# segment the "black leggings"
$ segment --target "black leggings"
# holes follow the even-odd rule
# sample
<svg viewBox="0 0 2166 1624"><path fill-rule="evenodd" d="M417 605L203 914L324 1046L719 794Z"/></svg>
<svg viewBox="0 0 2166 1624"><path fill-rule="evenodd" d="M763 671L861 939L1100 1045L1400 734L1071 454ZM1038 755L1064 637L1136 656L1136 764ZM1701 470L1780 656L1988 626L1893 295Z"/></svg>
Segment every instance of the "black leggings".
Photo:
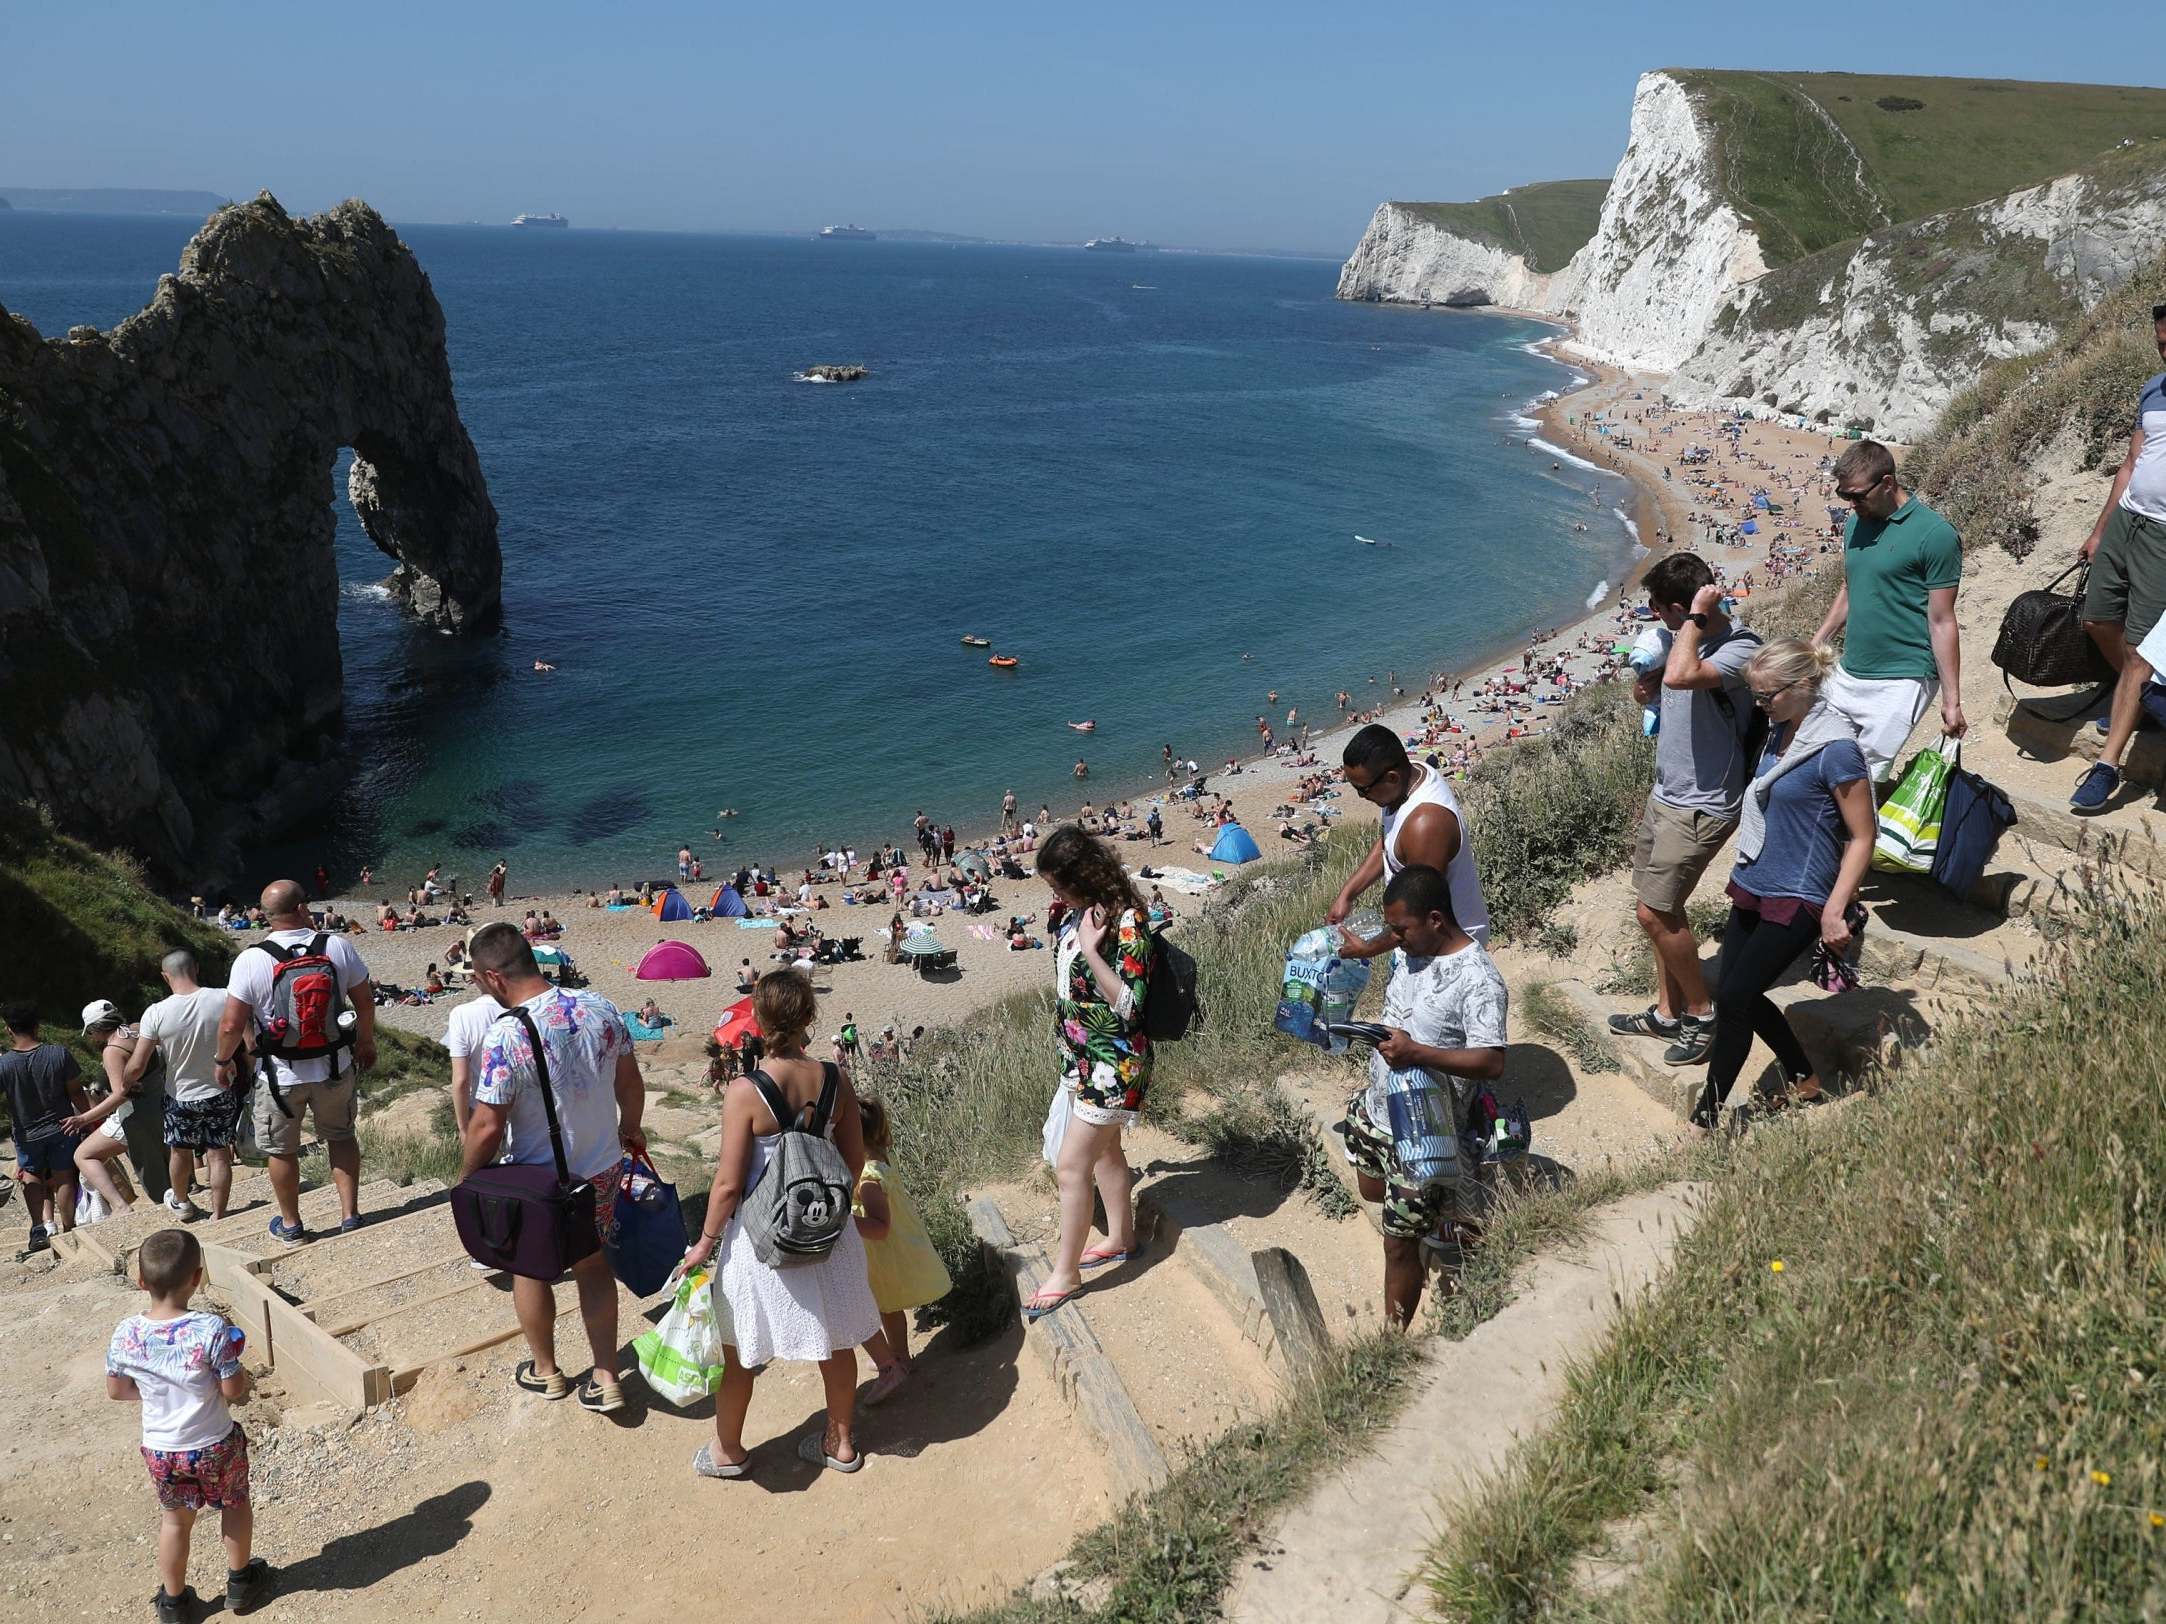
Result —
<svg viewBox="0 0 2166 1624"><path fill-rule="evenodd" d="M1716 1030L1710 1053L1708 1080L1691 1120L1710 1129L1743 1067L1756 1032L1771 1048L1786 1078L1795 1082L1814 1070L1782 1012L1765 994L1820 936L1819 911L1807 906L1788 925L1769 922L1754 910L1733 906L1721 940L1718 984L1715 996Z"/></svg>

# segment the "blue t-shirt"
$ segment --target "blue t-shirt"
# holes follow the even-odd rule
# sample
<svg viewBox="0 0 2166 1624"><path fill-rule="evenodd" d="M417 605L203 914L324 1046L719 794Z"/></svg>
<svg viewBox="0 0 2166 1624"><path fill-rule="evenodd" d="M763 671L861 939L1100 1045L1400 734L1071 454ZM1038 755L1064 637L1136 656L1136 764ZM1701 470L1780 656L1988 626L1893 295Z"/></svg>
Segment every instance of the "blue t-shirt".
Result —
<svg viewBox="0 0 2166 1624"><path fill-rule="evenodd" d="M1794 898L1824 907L1833 887L1847 836L1833 790L1869 776L1859 745L1846 739L1825 745L1807 762L1775 779L1767 801L1764 838L1758 859L1740 859L1733 869L1732 882L1763 898ZM1772 772L1781 759L1771 740L1754 777Z"/></svg>

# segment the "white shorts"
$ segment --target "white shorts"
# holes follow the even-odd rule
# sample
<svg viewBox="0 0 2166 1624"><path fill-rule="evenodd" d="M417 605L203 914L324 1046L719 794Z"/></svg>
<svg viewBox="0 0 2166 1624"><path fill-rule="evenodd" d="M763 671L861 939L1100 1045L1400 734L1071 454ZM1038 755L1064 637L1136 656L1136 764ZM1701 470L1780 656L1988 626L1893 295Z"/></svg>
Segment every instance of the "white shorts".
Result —
<svg viewBox="0 0 2166 1624"><path fill-rule="evenodd" d="M126 1142L126 1122L133 1109L133 1102L125 1105L101 1122L94 1132L116 1142Z"/></svg>
<svg viewBox="0 0 2166 1624"><path fill-rule="evenodd" d="M1886 782L1897 756L1938 691L1937 679L1870 679L1851 676L1839 663L1822 686L1820 699L1851 722L1858 735L1858 742L1874 783Z"/></svg>

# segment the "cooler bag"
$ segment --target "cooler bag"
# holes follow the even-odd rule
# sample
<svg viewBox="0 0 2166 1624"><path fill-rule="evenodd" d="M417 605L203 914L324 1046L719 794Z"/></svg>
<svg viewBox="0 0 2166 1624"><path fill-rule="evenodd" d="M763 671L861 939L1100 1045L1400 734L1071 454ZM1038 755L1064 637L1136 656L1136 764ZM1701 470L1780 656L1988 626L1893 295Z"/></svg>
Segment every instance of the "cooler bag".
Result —
<svg viewBox="0 0 2166 1624"><path fill-rule="evenodd" d="M600 1249L593 1185L570 1177L542 1040L528 1011L519 1007L508 1013L526 1027L533 1049L537 1079L549 1127L554 1165L497 1164L475 1170L451 1190L450 1203L461 1244L474 1260L522 1277L554 1281L572 1265Z"/></svg>

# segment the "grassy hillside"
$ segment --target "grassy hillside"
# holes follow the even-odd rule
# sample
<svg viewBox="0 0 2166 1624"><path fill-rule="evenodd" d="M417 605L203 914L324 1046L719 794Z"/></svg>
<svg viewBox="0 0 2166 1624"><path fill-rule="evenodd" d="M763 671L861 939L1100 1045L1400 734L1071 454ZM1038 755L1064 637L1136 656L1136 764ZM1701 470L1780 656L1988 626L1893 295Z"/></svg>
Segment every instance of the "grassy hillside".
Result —
<svg viewBox="0 0 2166 1624"><path fill-rule="evenodd" d="M1678 69L1672 70L1718 129L1719 184L1758 229L1769 264L1782 264L1885 225L1977 203L2085 166L2129 139L2143 145L2166 141L2166 89L1924 77Z"/></svg>
<svg viewBox="0 0 2166 1624"><path fill-rule="evenodd" d="M0 799L0 944L0 1002L26 997L37 1005L47 1038L74 1043L86 1065L95 1063L80 1041L77 1017L84 1003L110 997L131 1020L165 991L157 969L165 953L184 946L196 955L208 985L223 985L234 953L249 940L208 927L148 888L141 866L125 855L104 854L57 832L35 807ZM448 1057L437 1043L380 1027L378 1068L370 1076L370 1091L412 1085L421 1078L448 1079Z"/></svg>
<svg viewBox="0 0 2166 1624"><path fill-rule="evenodd" d="M1452 233L1521 255L1531 269L1542 272L1559 271L1594 234L1609 185L1608 179L1541 182L1466 203L1402 203L1395 205Z"/></svg>

